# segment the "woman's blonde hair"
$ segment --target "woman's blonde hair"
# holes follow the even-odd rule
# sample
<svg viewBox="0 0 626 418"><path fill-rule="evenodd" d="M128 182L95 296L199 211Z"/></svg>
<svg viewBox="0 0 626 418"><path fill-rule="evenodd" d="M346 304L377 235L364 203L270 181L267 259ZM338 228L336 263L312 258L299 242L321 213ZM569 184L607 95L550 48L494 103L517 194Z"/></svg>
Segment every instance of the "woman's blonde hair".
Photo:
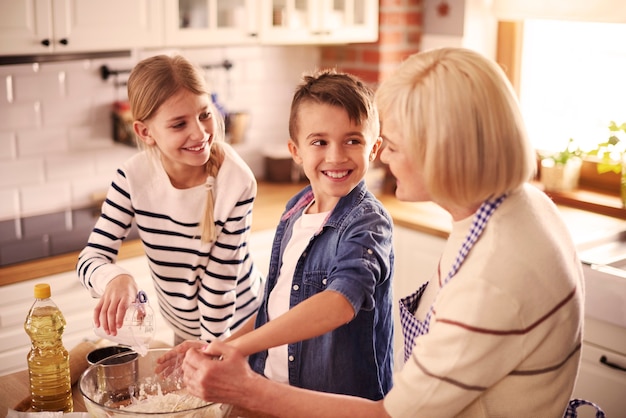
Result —
<svg viewBox="0 0 626 418"><path fill-rule="evenodd" d="M184 57L179 55L170 56L164 55L158 55L141 60L133 69L128 80L128 96L131 110L134 120L143 122L149 120L165 101L184 88L195 95L210 95L202 70L194 65ZM224 121L222 116L210 100L212 119L214 123L214 138L206 168L208 174L207 183L207 197L203 216L200 222L201 236L202 242L210 242L216 240L216 232L214 214L214 180L224 160L224 149L218 144L224 140L225 135ZM138 140L139 146L152 153L158 161L158 148L154 146L148 147L142 141Z"/></svg>
<svg viewBox="0 0 626 418"><path fill-rule="evenodd" d="M514 190L533 177L536 169L535 153L528 139L515 94L503 71L497 64L475 52L460 48L442 48L412 55L402 63L396 72L379 86L376 93L376 101L384 123L389 117L397 122L412 159L422 170L426 189L434 201L469 206Z"/></svg>

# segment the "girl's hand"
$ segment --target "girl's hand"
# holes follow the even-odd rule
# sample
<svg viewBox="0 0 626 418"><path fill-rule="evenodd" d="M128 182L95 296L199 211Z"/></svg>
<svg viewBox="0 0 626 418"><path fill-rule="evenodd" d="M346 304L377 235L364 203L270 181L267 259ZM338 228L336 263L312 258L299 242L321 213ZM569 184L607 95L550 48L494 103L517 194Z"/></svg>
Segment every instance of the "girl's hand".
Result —
<svg viewBox="0 0 626 418"><path fill-rule="evenodd" d="M137 286L132 276L124 274L115 277L106 287L103 295L100 299L94 310L94 324L96 328L102 327L105 333L114 336L117 334L117 329L122 328L124 317L128 308L135 300L137 296L138 290Z"/></svg>
<svg viewBox="0 0 626 418"><path fill-rule="evenodd" d="M156 373L166 378L171 376L177 372L182 365L184 357L188 350L192 349L201 349L207 345L207 342L196 340L186 340L163 355L156 360L157 364L155 368Z"/></svg>

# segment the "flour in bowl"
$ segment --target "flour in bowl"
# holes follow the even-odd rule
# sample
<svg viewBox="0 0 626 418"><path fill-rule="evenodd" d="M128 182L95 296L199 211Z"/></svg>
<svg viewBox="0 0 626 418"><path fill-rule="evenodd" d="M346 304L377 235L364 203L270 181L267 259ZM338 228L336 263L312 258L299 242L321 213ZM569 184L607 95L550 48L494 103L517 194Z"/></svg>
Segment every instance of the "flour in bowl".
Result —
<svg viewBox="0 0 626 418"><path fill-rule="evenodd" d="M210 404L197 397L193 396L183 390L181 391L147 396L140 400L135 399L131 404L120 408L120 410L143 413L162 413L188 411L198 408L203 407L199 412L204 417L210 417L221 418L224 414L221 404Z"/></svg>

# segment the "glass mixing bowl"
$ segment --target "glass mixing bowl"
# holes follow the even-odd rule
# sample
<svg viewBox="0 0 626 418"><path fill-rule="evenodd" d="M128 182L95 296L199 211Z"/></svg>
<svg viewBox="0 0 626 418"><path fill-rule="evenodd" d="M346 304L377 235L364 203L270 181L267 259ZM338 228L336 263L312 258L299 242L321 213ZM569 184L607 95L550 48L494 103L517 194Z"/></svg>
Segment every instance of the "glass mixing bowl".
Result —
<svg viewBox="0 0 626 418"><path fill-rule="evenodd" d="M173 368L167 377L155 375L156 359L169 351L168 347L167 348L149 349L146 355L142 356L133 351L117 354L102 360L92 365L81 375L79 387L87 409L91 416L98 418L127 417L163 417L172 418L209 417L222 418L228 416L232 406L218 403L207 403L189 394L185 388L179 366ZM177 362L182 362L182 356Z"/></svg>

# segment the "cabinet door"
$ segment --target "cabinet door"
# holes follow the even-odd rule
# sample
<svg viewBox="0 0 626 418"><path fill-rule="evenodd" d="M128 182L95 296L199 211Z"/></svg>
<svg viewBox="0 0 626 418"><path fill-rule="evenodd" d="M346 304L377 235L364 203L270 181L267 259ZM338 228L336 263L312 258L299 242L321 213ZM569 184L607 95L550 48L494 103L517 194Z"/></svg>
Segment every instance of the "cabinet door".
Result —
<svg viewBox="0 0 626 418"><path fill-rule="evenodd" d="M52 0L53 8L54 52L95 51L139 48L146 47L157 47L163 45L162 32L162 2L158 0Z"/></svg>
<svg viewBox="0 0 626 418"><path fill-rule="evenodd" d="M253 0L168 0L165 4L166 8L165 15L165 43L169 46L237 45L258 43L259 22L257 9L259 1Z"/></svg>
<svg viewBox="0 0 626 418"><path fill-rule="evenodd" d="M626 357L607 349L584 341L580 369L572 398L581 398L595 403L603 409L607 417L618 417L623 416L626 409L626 365ZM595 417L595 410L590 407L581 407L578 414L579 418L590 418Z"/></svg>
<svg viewBox="0 0 626 418"><path fill-rule="evenodd" d="M154 47L162 45L162 4L159 0L0 0L0 55L38 54L73 52L81 52L128 49L142 47Z"/></svg>
<svg viewBox="0 0 626 418"><path fill-rule="evenodd" d="M261 38L263 43L272 44L330 44L354 42L372 42L378 39L378 0L263 0L263 8L261 12L262 26Z"/></svg>
<svg viewBox="0 0 626 418"><path fill-rule="evenodd" d="M378 1L364 0L329 0L327 9L323 11L324 16L324 23L322 27L327 31L330 38L329 42L335 43L352 42L375 42L378 38Z"/></svg>
<svg viewBox="0 0 626 418"><path fill-rule="evenodd" d="M0 0L0 42L0 55L38 54L51 52L52 27L49 19L51 12L50 2L43 0Z"/></svg>

